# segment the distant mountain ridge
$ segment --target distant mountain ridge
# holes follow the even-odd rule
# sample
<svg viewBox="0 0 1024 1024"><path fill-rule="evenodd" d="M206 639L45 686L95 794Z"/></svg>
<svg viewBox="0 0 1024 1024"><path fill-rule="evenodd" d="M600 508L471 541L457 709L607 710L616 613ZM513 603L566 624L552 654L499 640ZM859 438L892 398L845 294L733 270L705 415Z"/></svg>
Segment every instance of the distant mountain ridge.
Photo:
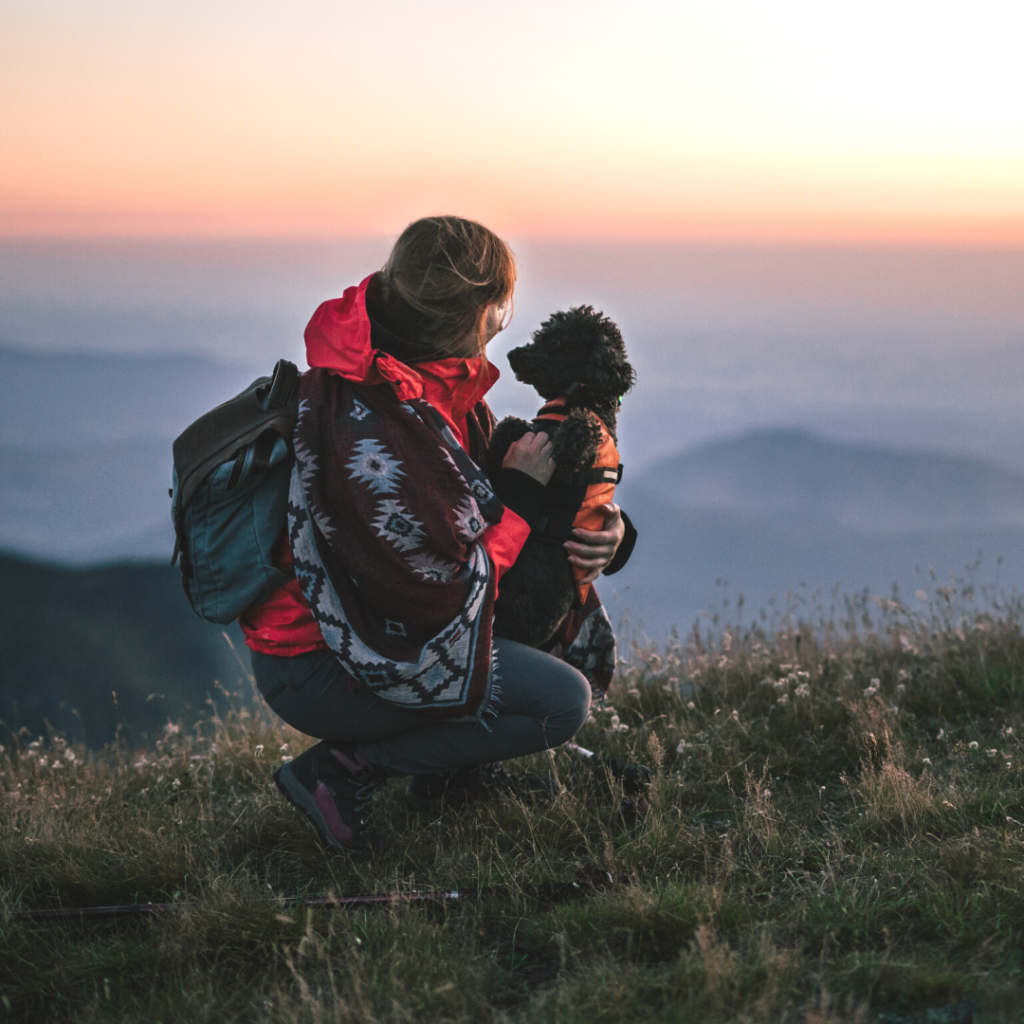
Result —
<svg viewBox="0 0 1024 1024"><path fill-rule="evenodd" d="M915 578L931 565L944 578L984 552L986 568L1006 585L1024 588L1024 476L977 459L832 441L802 429L775 427L713 441L680 452L637 474L628 469L617 496L641 530L640 542L631 564L619 575L601 581L599 589L616 615L628 607L656 634L722 599L716 580L728 578L734 598L741 592L755 605L804 582L813 587L887 592L895 580L913 593ZM167 489L171 480L171 439L195 417L234 394L270 367L232 367L193 357L41 354L0 347L0 371L9 382L9 401L0 405L0 548L54 564L92 565L126 561L167 563L172 545Z"/></svg>
<svg viewBox="0 0 1024 1024"><path fill-rule="evenodd" d="M194 418L245 388L262 371L186 356L43 353L0 346L0 378L7 383L0 407L0 548L53 562L85 564L123 560L169 559L173 544L167 492L172 478L171 442Z"/></svg>
<svg viewBox="0 0 1024 1024"><path fill-rule="evenodd" d="M961 530L992 530L1024 528L1024 476L982 461L948 454L902 451L875 445L860 445L826 440L800 428L762 430L711 442L661 461L638 477L637 484L681 509L717 511L769 523L783 533L839 528L875 535Z"/></svg>
<svg viewBox="0 0 1024 1024"><path fill-rule="evenodd" d="M6 382L4 402L0 403L0 445L28 448L116 441L133 442L153 437L173 438L200 413L237 393L261 373L270 373L271 367L229 365L210 359L178 355L31 351L0 343L0 378Z"/></svg>
<svg viewBox="0 0 1024 1024"><path fill-rule="evenodd" d="M700 612L723 612L723 602L744 596L748 620L774 597L783 601L787 592L829 594L837 584L843 592L889 593L895 583L911 603L918 588L931 585L931 570L945 582L953 572L962 578L967 565L982 556L977 582L1024 592L1024 477L976 459L833 442L799 429L763 430L704 444L660 462L636 476L627 475L616 496L639 528L640 539L633 557L622 573L599 582L600 592L616 618L626 612L654 637L673 626L689 626Z"/></svg>

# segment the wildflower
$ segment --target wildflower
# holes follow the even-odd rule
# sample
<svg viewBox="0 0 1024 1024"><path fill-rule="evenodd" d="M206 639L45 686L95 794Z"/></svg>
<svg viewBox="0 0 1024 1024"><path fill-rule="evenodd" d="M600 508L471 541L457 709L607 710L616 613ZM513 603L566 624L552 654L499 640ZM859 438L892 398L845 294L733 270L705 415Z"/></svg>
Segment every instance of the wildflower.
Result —
<svg viewBox="0 0 1024 1024"><path fill-rule="evenodd" d="M638 688L631 688L627 691L628 695L629 695L635 698L640 698L640 692Z"/></svg>
<svg viewBox="0 0 1024 1024"><path fill-rule="evenodd" d="M48 767L48 760L44 757L39 759L39 767L44 768Z"/></svg>
<svg viewBox="0 0 1024 1024"><path fill-rule="evenodd" d="M979 744L978 741L971 741L968 745L970 750L975 750L979 748Z"/></svg>
<svg viewBox="0 0 1024 1024"><path fill-rule="evenodd" d="M940 740L944 738L944 728L940 728L936 738L938 740Z"/></svg>
<svg viewBox="0 0 1024 1024"><path fill-rule="evenodd" d="M610 722L610 729L614 732L623 732L628 731L629 727L627 724L622 723L618 715L616 714L612 714Z"/></svg>
<svg viewBox="0 0 1024 1024"><path fill-rule="evenodd" d="M687 708L690 710L695 710L695 702L691 701L687 703Z"/></svg>
<svg viewBox="0 0 1024 1024"><path fill-rule="evenodd" d="M777 704L784 706L788 704L788 694L785 693L777 698Z"/></svg>
<svg viewBox="0 0 1024 1024"><path fill-rule="evenodd" d="M257 759L261 756L264 749L264 744L257 744L255 748L254 755Z"/></svg>
<svg viewBox="0 0 1024 1024"><path fill-rule="evenodd" d="M805 682L796 687L795 696L799 698L807 698L810 694L810 686Z"/></svg>
<svg viewBox="0 0 1024 1024"><path fill-rule="evenodd" d="M878 692L880 688L880 679L876 678L871 679L868 687L864 689L864 695L869 697L872 696Z"/></svg>
<svg viewBox="0 0 1024 1024"><path fill-rule="evenodd" d="M68 746L65 750L63 755L65 759L73 763L76 761L76 756L74 750Z"/></svg>
<svg viewBox="0 0 1024 1024"><path fill-rule="evenodd" d="M289 749L289 746L286 742L279 747L279 753L287 753Z"/></svg>
<svg viewBox="0 0 1024 1024"><path fill-rule="evenodd" d="M687 748L691 746L689 743L685 741L680 741L676 748L676 752L680 754L684 753Z"/></svg>
<svg viewBox="0 0 1024 1024"><path fill-rule="evenodd" d="M1005 731L1006 736L1007 735L1013 735L1013 728L1011 727L1007 727Z"/></svg>
<svg viewBox="0 0 1024 1024"><path fill-rule="evenodd" d="M932 762L930 758L926 757L922 759L922 763L928 766L932 766Z"/></svg>
<svg viewBox="0 0 1024 1024"><path fill-rule="evenodd" d="M55 770L63 768L63 766L61 762L55 758L51 768Z"/></svg>
<svg viewBox="0 0 1024 1024"><path fill-rule="evenodd" d="M993 757L997 755L998 751L996 748L985 749L986 756Z"/></svg>
<svg viewBox="0 0 1024 1024"><path fill-rule="evenodd" d="M905 693L906 689L905 684L901 683L896 686L896 692L901 695Z"/></svg>
<svg viewBox="0 0 1024 1024"><path fill-rule="evenodd" d="M172 789L176 791L181 788L181 782L179 778L175 778L172 783Z"/></svg>

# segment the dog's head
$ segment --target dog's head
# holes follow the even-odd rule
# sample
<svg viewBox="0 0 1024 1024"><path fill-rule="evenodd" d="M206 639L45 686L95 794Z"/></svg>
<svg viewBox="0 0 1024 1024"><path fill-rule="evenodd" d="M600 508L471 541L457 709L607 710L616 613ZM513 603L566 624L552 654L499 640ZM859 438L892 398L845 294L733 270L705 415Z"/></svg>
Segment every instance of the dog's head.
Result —
<svg viewBox="0 0 1024 1024"><path fill-rule="evenodd" d="M582 386L581 405L604 404L619 398L632 387L636 376L626 357L625 347L618 327L609 319L589 306L579 306L564 312L556 312L532 334L532 342L509 352L508 359L517 379L534 387L542 398L551 399L564 394L575 384Z"/></svg>

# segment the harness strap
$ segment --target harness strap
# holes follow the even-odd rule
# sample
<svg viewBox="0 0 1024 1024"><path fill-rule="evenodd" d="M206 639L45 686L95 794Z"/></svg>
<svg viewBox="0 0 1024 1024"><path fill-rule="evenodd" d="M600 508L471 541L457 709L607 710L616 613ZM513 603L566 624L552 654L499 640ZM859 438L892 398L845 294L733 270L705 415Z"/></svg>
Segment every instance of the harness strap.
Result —
<svg viewBox="0 0 1024 1024"><path fill-rule="evenodd" d="M623 464L619 463L618 467L591 467L580 471L572 475L556 472L552 479L552 486L557 487L587 487L594 484L609 483L617 484L621 482L623 474Z"/></svg>

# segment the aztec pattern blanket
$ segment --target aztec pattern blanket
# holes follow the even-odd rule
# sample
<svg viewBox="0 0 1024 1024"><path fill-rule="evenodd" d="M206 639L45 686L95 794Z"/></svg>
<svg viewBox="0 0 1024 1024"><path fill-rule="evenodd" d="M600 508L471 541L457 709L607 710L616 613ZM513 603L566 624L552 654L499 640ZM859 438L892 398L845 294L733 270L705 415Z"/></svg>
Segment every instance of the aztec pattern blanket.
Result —
<svg viewBox="0 0 1024 1024"><path fill-rule="evenodd" d="M496 583L491 563L479 539L489 524L499 521L504 511L483 471L473 462L438 412L424 399L400 400L389 386L363 386L316 368L300 379L300 410L294 438L296 459L289 492L288 525L297 578L325 640L354 679L387 701L445 718L496 713L498 689L490 639ZM491 422L480 423L475 413L468 418L475 445L482 453Z"/></svg>

